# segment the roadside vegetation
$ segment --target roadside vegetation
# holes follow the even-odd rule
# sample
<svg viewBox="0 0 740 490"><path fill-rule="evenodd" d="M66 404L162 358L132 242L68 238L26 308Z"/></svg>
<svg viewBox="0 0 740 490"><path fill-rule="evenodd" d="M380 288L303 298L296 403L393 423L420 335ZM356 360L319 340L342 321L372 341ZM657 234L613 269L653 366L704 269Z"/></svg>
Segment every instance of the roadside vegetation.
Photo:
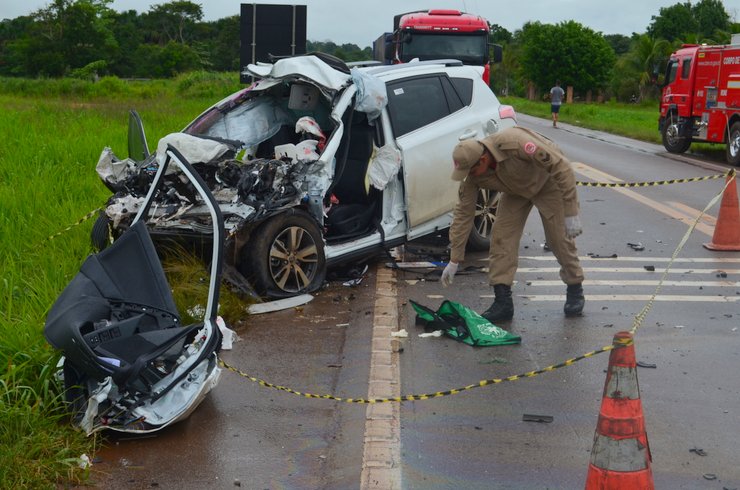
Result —
<svg viewBox="0 0 740 490"><path fill-rule="evenodd" d="M56 483L73 484L85 480L88 471L79 466L83 453L91 458L102 441L100 437L89 438L72 429L66 416L63 395L55 375L58 356L45 341L42 330L47 312L87 255L92 252L89 235L93 220L89 220L52 239L48 239L103 204L110 194L97 177L95 166L103 146L110 146L122 159L127 154L127 112L134 107L142 116L151 146L168 133L178 131L202 110L240 87L237 74L194 73L170 80L147 83L110 80L108 93L100 90L100 83L63 80L0 79L0 104L4 109L0 127L5 142L0 147L0 261L2 265L0 287L0 474L1 488L52 488ZM187 310L206 298L207 282L193 279L208 276L202 264L189 258L167 259L165 264L178 307L187 321ZM223 287L221 315L233 322L245 304ZM196 283L205 286L200 290L193 287Z"/></svg>
<svg viewBox="0 0 740 490"><path fill-rule="evenodd" d="M92 458L104 440L101 436L88 438L72 428L66 414L62 388L55 376L58 357L42 336L46 313L91 250L90 239L91 219L52 239L48 239L104 203L110 194L97 177L95 165L103 146L110 146L121 158L127 155L126 129L128 111L134 107L141 114L151 146L168 133L178 131L206 107L239 88L238 75L196 72L169 80L123 81L113 77L96 82L62 79L0 79L0 103L5 109L0 125L6 144L0 146L0 258L3 264L0 291L0 375L3 396L0 400L0 480L6 488L40 488L84 482L91 470L80 466L82 454ZM563 121L656 142L656 107L645 104L576 104L566 104L562 110ZM180 311L188 319L187 311L206 296L207 273L197 260L182 256L165 258L164 264ZM502 101L514 106L518 112L549 118L549 102L507 97ZM232 326L243 312L245 302L223 287L221 313Z"/></svg>
<svg viewBox="0 0 740 490"><path fill-rule="evenodd" d="M238 16L203 23L201 6L185 0L155 5L147 12L115 12L108 7L109 0L57 0L32 15L0 21L0 107L4 108L0 128L4 141L0 148L0 387L0 479L2 488L51 488L84 483L92 470L84 464L83 454L92 459L104 440L73 430L65 413L64 395L55 371L59 357L42 337L46 313L92 249L89 238L92 219L49 239L104 203L110 193L98 180L94 167L104 145L125 158L128 110L136 108L142 117L151 146L168 133L178 131L206 107L241 87L236 71L239 67ZM543 96L556 79L573 86L581 101L591 96L607 102L565 104L561 110L561 121L659 144L657 96L662 64L675 45L685 42L729 42L729 33L740 31L719 0L703 0L659 9L645 33L628 36L604 36L572 21L553 26L530 22L513 33L494 25L491 41L504 45L505 61L492 69L493 88L503 102L514 106L517 112L550 119L550 106ZM189 257L167 257L165 264L180 312L188 312L206 293L191 287L205 274L201 263ZM328 42L308 42L308 51L320 50L349 61L370 59L371 48ZM221 313L230 324L244 310L239 296L224 293Z"/></svg>

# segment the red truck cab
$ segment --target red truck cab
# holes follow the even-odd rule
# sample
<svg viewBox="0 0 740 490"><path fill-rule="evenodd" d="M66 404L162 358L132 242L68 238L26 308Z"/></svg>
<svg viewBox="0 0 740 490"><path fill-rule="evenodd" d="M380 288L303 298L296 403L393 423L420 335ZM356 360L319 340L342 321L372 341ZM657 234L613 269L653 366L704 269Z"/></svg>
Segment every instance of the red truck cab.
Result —
<svg viewBox="0 0 740 490"><path fill-rule="evenodd" d="M375 58L386 63L405 63L417 58L421 61L440 59L457 59L468 65L475 65L484 67L483 78L488 84L490 77L490 63L501 61L501 46L494 46L492 57L489 41L490 27L488 21L482 17L450 9L434 9L401 14L394 16L394 31L381 36L375 43Z"/></svg>
<svg viewBox="0 0 740 490"><path fill-rule="evenodd" d="M665 148L672 153L684 153L694 141L725 144L727 161L734 165L740 165L740 44L715 46L699 45L684 45L671 55L667 66L660 107L659 128Z"/></svg>

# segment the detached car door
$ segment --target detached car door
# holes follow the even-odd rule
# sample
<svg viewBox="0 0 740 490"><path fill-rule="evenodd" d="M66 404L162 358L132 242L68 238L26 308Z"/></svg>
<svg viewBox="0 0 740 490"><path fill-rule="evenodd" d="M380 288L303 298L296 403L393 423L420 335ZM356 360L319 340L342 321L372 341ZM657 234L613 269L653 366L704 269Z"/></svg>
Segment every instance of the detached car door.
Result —
<svg viewBox="0 0 740 490"><path fill-rule="evenodd" d="M449 226L453 209L457 199L458 185L450 179L452 168L451 154L460 137L480 137L484 135L486 119L471 107L473 80L465 77L449 77L445 72L406 78L387 82L388 96L388 111L397 145L402 153L403 173L409 229L407 234L409 239L424 235L436 229ZM490 107L491 114L496 114L497 107Z"/></svg>

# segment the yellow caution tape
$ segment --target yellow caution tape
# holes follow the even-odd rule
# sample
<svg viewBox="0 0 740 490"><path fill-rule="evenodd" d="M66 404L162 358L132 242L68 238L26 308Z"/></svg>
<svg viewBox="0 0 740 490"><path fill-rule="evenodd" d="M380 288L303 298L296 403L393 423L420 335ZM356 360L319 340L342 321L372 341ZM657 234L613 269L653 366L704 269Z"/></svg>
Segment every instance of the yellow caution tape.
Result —
<svg viewBox="0 0 740 490"><path fill-rule="evenodd" d="M415 394L384 398L345 398L327 394L314 394L301 392L284 386L276 385L252 376L228 364L222 360L219 361L221 366L264 387L282 391L307 398L323 399L358 404L372 404L393 402L416 401L426 400L458 394L477 388L534 377L540 374L553 371L557 369L572 365L577 362L594 356L601 353L610 351L617 347L622 347L632 344L632 339L624 339L619 346L610 345L541 369L503 378L496 378L480 380L477 383L458 388L426 394Z"/></svg>
<svg viewBox="0 0 740 490"><path fill-rule="evenodd" d="M51 240L69 231L75 227L80 225L91 218L97 213L103 209L99 207L91 211L74 223L54 234L49 236L46 240Z"/></svg>
<svg viewBox="0 0 740 490"><path fill-rule="evenodd" d="M656 181L625 183L613 183L577 181L575 185L587 187L608 187L613 188L636 187L646 187L666 185L684 183L704 181L727 177L729 175L734 175L734 168L722 174L719 174L706 176L680 179L676 179Z"/></svg>

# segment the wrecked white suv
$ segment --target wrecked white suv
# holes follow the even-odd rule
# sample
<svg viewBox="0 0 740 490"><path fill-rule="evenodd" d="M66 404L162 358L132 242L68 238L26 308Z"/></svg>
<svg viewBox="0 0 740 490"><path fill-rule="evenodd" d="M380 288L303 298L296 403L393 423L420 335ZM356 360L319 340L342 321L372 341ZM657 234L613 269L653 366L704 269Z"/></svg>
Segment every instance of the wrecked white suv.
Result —
<svg viewBox="0 0 740 490"><path fill-rule="evenodd" d="M129 158L122 161L105 148L96 169L113 194L92 231L93 242L100 247L127 228L137 212L167 146L172 145L190 162L210 187L222 211L227 239L225 260L245 277L255 292L272 298L313 291L322 285L328 266L355 261L413 239L449 228L458 186L450 180L452 151L459 139L480 138L516 123L513 107L502 105L482 79L480 69L449 60L350 68L339 60L319 53L283 59L271 64L248 65L247 72L258 81L207 109L181 132L162 138L155 153L150 154L139 117L133 111L129 126ZM173 172L157 196L149 225L155 236L207 238L211 229L209 212L186 182ZM479 211L469 245L479 249L488 249L495 195L481 192Z"/></svg>

